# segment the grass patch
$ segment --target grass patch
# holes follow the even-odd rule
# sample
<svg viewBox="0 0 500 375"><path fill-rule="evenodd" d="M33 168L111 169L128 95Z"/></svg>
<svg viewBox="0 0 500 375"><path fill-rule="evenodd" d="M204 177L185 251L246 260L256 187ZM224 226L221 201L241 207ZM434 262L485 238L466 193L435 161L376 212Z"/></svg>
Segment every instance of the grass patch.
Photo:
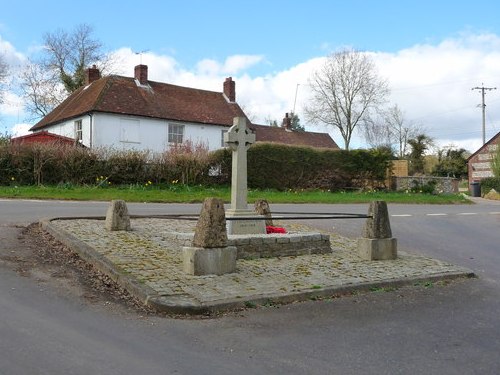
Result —
<svg viewBox="0 0 500 375"><path fill-rule="evenodd" d="M154 186L130 185L105 187L60 185L62 186L0 186L0 198L41 199L109 201L115 199L122 199L128 202L188 203L196 203L201 202L208 197L222 198L225 202L230 202L230 191L228 187L181 186L177 185L164 187ZM312 203L335 204L366 203L375 200L383 200L389 203L418 204L466 204L471 202L459 194L450 194L436 195L413 193L391 192L338 192L314 191L287 191L283 192L272 190L250 190L248 196L249 203L259 199L266 199L271 203Z"/></svg>
<svg viewBox="0 0 500 375"><path fill-rule="evenodd" d="M427 289L429 288L433 288L435 285L436 284L432 281L421 281L416 283L415 282L414 286L418 286L423 287Z"/></svg>
<svg viewBox="0 0 500 375"><path fill-rule="evenodd" d="M369 289L371 293L372 292L378 293L387 292L391 292L397 290L397 288L396 287L388 286L386 287L372 287Z"/></svg>
<svg viewBox="0 0 500 375"><path fill-rule="evenodd" d="M252 308L252 309L257 307L257 306L254 302L250 301L245 301L244 304L246 308Z"/></svg>

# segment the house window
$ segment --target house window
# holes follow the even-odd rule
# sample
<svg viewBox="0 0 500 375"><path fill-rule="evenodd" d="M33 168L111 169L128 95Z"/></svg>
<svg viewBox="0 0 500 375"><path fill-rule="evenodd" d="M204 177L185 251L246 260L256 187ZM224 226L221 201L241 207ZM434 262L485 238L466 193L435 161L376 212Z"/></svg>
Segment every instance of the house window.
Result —
<svg viewBox="0 0 500 375"><path fill-rule="evenodd" d="M221 147L225 147L227 146L224 140L224 137L225 133L229 132L227 131L229 130L221 130Z"/></svg>
<svg viewBox="0 0 500 375"><path fill-rule="evenodd" d="M183 143L184 133L184 125L173 124L169 124L168 129L168 142L171 143Z"/></svg>
<svg viewBox="0 0 500 375"><path fill-rule="evenodd" d="M78 120L74 122L75 128L75 138L76 142L80 143L84 140L83 139L82 120Z"/></svg>

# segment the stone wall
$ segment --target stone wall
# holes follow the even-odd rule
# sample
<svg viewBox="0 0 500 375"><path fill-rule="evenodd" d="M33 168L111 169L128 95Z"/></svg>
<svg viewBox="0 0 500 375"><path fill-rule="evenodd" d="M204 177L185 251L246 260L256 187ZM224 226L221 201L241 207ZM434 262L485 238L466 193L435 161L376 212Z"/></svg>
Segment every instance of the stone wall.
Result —
<svg viewBox="0 0 500 375"><path fill-rule="evenodd" d="M435 192L438 193L444 193L453 194L459 192L458 186L459 184L459 180L455 178L445 177L420 176L394 177L392 179L392 189L398 191L402 191L411 190L413 187L426 185L431 181L436 181Z"/></svg>
<svg viewBox="0 0 500 375"><path fill-rule="evenodd" d="M237 235L229 235L227 245L237 247L237 259L260 258L264 258L318 254L325 254L331 252L330 236L325 234L304 232L305 233L271 234ZM192 233L169 233L168 236L170 241L181 248L185 246L191 246L194 234Z"/></svg>

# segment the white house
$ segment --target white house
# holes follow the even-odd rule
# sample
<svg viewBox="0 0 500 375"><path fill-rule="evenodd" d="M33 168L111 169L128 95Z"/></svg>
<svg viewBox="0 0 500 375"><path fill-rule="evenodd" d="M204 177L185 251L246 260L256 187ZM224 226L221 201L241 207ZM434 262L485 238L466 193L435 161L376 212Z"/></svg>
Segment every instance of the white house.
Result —
<svg viewBox="0 0 500 375"><path fill-rule="evenodd" d="M95 66L86 70L86 85L73 93L62 103L29 130L36 133L42 131L61 136L71 138L89 148L108 147L126 150L148 150L154 152L163 152L174 144L180 144L189 140L195 144L202 144L213 150L224 147L223 135L233 124L234 117L245 117L256 136L257 142L271 142L318 147L339 148L327 133L296 132L291 130L288 115L284 120L284 125L280 128L252 124L236 101L235 81L230 77L223 82L223 92L216 92L172 85L148 80L148 66L139 64L134 70L134 78L113 75L101 78L100 72Z"/></svg>
<svg viewBox="0 0 500 375"><path fill-rule="evenodd" d="M223 84L223 92L215 92L150 81L148 79L148 69L146 65L137 65L134 78L113 75L101 78L99 70L95 66L86 70L86 85L72 94L62 103L29 130L36 132L41 130L74 139L88 147L95 148L103 146L124 149L148 150L161 153L173 144L178 144L190 140L195 144L202 143L212 150L223 147L223 134L233 123L233 117L247 117L235 100L235 82L228 77Z"/></svg>

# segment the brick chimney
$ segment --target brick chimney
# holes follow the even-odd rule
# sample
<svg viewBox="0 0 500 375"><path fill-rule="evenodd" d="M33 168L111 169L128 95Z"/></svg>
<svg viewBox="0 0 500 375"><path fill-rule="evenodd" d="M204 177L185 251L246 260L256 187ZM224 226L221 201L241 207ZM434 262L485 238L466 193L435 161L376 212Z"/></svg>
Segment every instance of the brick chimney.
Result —
<svg viewBox="0 0 500 375"><path fill-rule="evenodd" d="M93 65L93 66L85 70L85 84L87 85L101 78L101 75L99 69L95 66L97 65Z"/></svg>
<svg viewBox="0 0 500 375"><path fill-rule="evenodd" d="M287 130L291 130L292 128L292 118L290 117L288 113L286 113L284 119L283 117L282 127L283 127Z"/></svg>
<svg viewBox="0 0 500 375"><path fill-rule="evenodd" d="M236 93L235 92L235 81L232 80L232 77L227 77L223 84L223 93L226 95L230 102L235 102Z"/></svg>
<svg viewBox="0 0 500 375"><path fill-rule="evenodd" d="M135 66L134 73L134 78L139 81L141 85L146 85L148 82L148 66L146 65L141 65L143 64Z"/></svg>

